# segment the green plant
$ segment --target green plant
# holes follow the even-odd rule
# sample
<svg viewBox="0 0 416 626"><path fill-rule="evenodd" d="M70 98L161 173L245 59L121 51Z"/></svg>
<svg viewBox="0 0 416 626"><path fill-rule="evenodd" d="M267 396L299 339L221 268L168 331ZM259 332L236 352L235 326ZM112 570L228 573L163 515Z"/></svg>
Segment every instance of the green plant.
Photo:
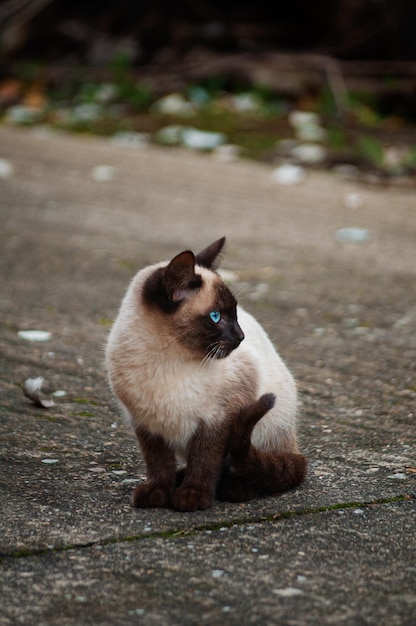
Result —
<svg viewBox="0 0 416 626"><path fill-rule="evenodd" d="M379 166L383 163L384 153L383 147L380 141L372 136L363 134L364 135L360 135L356 143L356 147L359 154L364 157L368 159L372 164Z"/></svg>
<svg viewBox="0 0 416 626"><path fill-rule="evenodd" d="M112 63L111 68L113 79L118 88L119 94L119 99L128 103L137 110L142 111L147 109L153 101L153 96L151 92L146 86L141 84L135 79L133 70L130 59L123 55L118 55Z"/></svg>

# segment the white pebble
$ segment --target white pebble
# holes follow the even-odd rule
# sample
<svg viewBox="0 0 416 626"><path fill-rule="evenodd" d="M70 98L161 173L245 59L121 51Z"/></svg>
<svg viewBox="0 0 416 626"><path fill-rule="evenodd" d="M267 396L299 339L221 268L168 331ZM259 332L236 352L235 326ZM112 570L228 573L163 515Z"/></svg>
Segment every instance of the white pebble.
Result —
<svg viewBox="0 0 416 626"><path fill-rule="evenodd" d="M92 179L97 182L108 182L114 180L116 168L112 166L108 165L100 165L95 167L94 167L91 173Z"/></svg>
<svg viewBox="0 0 416 626"><path fill-rule="evenodd" d="M396 480L405 480L407 479L407 475L404 473L400 473L400 472L388 476L387 478L389 479Z"/></svg>
<svg viewBox="0 0 416 626"><path fill-rule="evenodd" d="M296 138L301 141L322 142L326 140L327 135L325 130L320 126L316 124L307 124L299 126L295 129Z"/></svg>
<svg viewBox="0 0 416 626"><path fill-rule="evenodd" d="M190 127L184 129L182 133L182 144L186 147L199 150L212 150L225 143L225 134L217 132L203 131Z"/></svg>
<svg viewBox="0 0 416 626"><path fill-rule="evenodd" d="M327 153L325 148L319 144L313 143L305 143L297 146L292 149L291 153L293 157L302 163L309 164L315 164L323 162L326 158Z"/></svg>
<svg viewBox="0 0 416 626"><path fill-rule="evenodd" d="M150 142L150 135L147 133L141 133L130 131L132 132L119 132L114 135L110 140L112 144L118 147L126 148L130 149L143 148L148 146Z"/></svg>
<svg viewBox="0 0 416 626"><path fill-rule="evenodd" d="M52 336L51 332L39 330L27 330L25 331L19 331L18 334L19 337L28 341L37 342L44 342L50 340Z"/></svg>
<svg viewBox="0 0 416 626"><path fill-rule="evenodd" d="M212 577L215 578L221 578L224 574L224 572L225 571L216 569L212 571Z"/></svg>
<svg viewBox="0 0 416 626"><path fill-rule="evenodd" d="M364 243L370 239L370 231L366 229L362 228L352 227L343 228L336 231L336 238L338 241L360 243Z"/></svg>
<svg viewBox="0 0 416 626"><path fill-rule="evenodd" d="M93 122L98 120L102 116L103 112L102 108L99 104L95 103L84 103L76 106L71 112L71 117L73 122Z"/></svg>
<svg viewBox="0 0 416 626"><path fill-rule="evenodd" d="M353 209L357 209L362 208L364 204L364 200L362 195L358 193L352 192L350 192L345 194L344 199L344 205L346 208Z"/></svg>
<svg viewBox="0 0 416 626"><path fill-rule="evenodd" d="M9 178L12 176L13 172L13 168L12 164L8 160L0 158L0 179L4 179Z"/></svg>
<svg viewBox="0 0 416 626"><path fill-rule="evenodd" d="M357 166L350 164L346 163L344 164L340 164L333 167L332 171L343 178L349 179L353 179L357 178L360 172L359 168Z"/></svg>
<svg viewBox="0 0 416 626"><path fill-rule="evenodd" d="M39 119L41 112L33 108L21 105L15 105L8 108L6 114L5 119L9 122L17 125L21 124L23 125L32 123Z"/></svg>
<svg viewBox="0 0 416 626"><path fill-rule="evenodd" d="M51 395L55 397L65 397L66 395L66 391L62 390L55 390Z"/></svg>
<svg viewBox="0 0 416 626"><path fill-rule="evenodd" d="M272 173L272 177L273 181L279 184L284 185L295 185L300 183L304 181L305 177L305 172L303 168L299 166L291 164L284 164L275 169Z"/></svg>
<svg viewBox="0 0 416 626"><path fill-rule="evenodd" d="M165 115L174 115L186 117L194 114L195 110L193 104L186 101L182 94L176 93L172 93L158 100L153 106L153 111Z"/></svg>
<svg viewBox="0 0 416 626"><path fill-rule="evenodd" d="M49 464L50 465L55 464L59 462L59 459L42 459L41 462L45 464Z"/></svg>
<svg viewBox="0 0 416 626"><path fill-rule="evenodd" d="M240 152L240 147L236 145L230 144L225 144L223 145L217 146L214 150L213 154L216 159L221 162L232 162L237 160L239 156Z"/></svg>
<svg viewBox="0 0 416 626"><path fill-rule="evenodd" d="M304 594L302 593L304 592L300 589L292 587L286 587L288 588L277 589L273 590L273 593L281 597L292 597L300 595Z"/></svg>
<svg viewBox="0 0 416 626"><path fill-rule="evenodd" d="M288 120L292 127L296 127L295 128L309 124L318 125L320 121L319 117L316 113L312 112L302 111L296 110L289 113Z"/></svg>

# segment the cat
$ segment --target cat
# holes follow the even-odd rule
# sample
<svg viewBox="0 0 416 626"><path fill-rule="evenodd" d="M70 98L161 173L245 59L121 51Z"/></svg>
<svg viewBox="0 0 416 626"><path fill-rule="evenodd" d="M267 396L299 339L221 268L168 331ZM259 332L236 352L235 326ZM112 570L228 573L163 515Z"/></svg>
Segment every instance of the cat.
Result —
<svg viewBox="0 0 416 626"><path fill-rule="evenodd" d="M131 282L109 335L106 350L106 366L111 388L134 427L147 469L147 480L138 484L133 493L133 505L140 508L155 507L172 507L180 512L208 509L215 500L242 501L261 496L277 494L297 486L305 479L307 460L299 451L296 433L297 395L293 377L275 350L265 331L255 319L238 305L231 291L216 272L225 240L225 236L195 255L187 249L169 261L148 266L138 272ZM186 463L185 469L177 472L177 463Z"/></svg>

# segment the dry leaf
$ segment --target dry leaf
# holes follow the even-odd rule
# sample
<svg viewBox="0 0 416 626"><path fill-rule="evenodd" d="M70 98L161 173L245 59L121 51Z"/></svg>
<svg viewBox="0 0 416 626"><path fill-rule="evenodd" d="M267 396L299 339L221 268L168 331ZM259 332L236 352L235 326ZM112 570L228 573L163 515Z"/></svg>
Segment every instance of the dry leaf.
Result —
<svg viewBox="0 0 416 626"><path fill-rule="evenodd" d="M38 377L36 378L30 378L25 381L23 387L23 391L24 395L28 398L37 406L43 408L51 408L54 404L53 400L45 398L41 392L41 388L44 381L44 377Z"/></svg>

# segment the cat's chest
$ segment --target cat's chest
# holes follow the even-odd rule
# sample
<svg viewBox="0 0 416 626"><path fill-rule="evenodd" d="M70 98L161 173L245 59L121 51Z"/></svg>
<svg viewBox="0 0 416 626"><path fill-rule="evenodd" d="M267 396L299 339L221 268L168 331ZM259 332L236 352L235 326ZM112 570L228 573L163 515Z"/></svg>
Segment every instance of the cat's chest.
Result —
<svg viewBox="0 0 416 626"><path fill-rule="evenodd" d="M153 433L161 435L176 447L186 445L198 426L201 420L207 423L213 423L222 417L218 405L216 385L216 378L211 372L201 371L194 367L174 362L166 362L146 370L145 374L140 376L136 383L141 405L140 420L142 424Z"/></svg>

